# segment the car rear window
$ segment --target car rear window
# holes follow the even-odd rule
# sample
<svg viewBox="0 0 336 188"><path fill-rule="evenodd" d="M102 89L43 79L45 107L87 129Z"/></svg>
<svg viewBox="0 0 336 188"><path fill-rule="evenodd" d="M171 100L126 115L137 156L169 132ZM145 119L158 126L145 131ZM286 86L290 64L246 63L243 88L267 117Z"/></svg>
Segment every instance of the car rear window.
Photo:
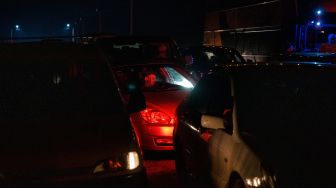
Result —
<svg viewBox="0 0 336 188"><path fill-rule="evenodd" d="M33 117L66 116L101 115L123 112L123 106L112 77L107 65L103 63L96 57L85 58L81 57L80 60L75 57L62 58L62 53L52 52L48 51L49 53L48 57L43 58L33 53L29 55L26 53L15 52L15 55L10 58L4 58L0 64L0 118L29 118ZM23 53L25 57L21 57ZM67 53L71 54L71 51Z"/></svg>
<svg viewBox="0 0 336 188"><path fill-rule="evenodd" d="M133 83L140 87L144 91L151 91L170 90L185 89L189 89L194 87L194 82L183 70L179 68L174 66L164 65L140 65L136 66L127 66L120 68L116 71L117 78L121 87L126 92L133 87Z"/></svg>
<svg viewBox="0 0 336 188"><path fill-rule="evenodd" d="M106 42L100 45L103 47L104 52L113 58L121 58L132 59L136 58L147 59L157 58L168 59L174 59L178 57L179 55L177 51L176 46L172 43L161 41L163 42L157 41L133 41L124 40L120 41L112 41Z"/></svg>

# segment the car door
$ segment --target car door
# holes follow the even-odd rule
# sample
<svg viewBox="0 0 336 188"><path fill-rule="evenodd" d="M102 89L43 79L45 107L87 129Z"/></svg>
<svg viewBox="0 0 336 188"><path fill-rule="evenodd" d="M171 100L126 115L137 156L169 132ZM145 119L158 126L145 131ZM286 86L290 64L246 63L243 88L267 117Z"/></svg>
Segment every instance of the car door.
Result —
<svg viewBox="0 0 336 188"><path fill-rule="evenodd" d="M184 104L182 104L180 108L178 113L178 129L177 133L179 138L181 140L179 144L182 144L183 151L185 158L184 160L186 164L185 165L187 172L190 173L189 175L195 176L198 166L199 165L194 163L199 160L197 146L203 141L199 140L200 138L201 125L200 123L201 117L201 113L196 108L205 102L204 97L205 93L200 92L206 86L207 82L206 80L201 80L195 87L187 99Z"/></svg>
<svg viewBox="0 0 336 188"><path fill-rule="evenodd" d="M196 179L208 179L210 167L210 164L208 150L208 142L212 135L214 130L202 128L201 125L201 119L202 115L212 115L222 117L224 110L232 108L230 89L230 84L227 79L223 79L223 76L214 75L210 75L200 81L192 92L187 101L186 107L182 113L183 118L182 122L184 129L185 148L187 168Z"/></svg>

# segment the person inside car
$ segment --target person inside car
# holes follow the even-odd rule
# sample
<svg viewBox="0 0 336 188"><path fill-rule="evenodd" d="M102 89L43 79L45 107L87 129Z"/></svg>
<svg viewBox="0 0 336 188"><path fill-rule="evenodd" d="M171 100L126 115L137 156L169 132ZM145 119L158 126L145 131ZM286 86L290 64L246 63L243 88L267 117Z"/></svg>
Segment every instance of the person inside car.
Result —
<svg viewBox="0 0 336 188"><path fill-rule="evenodd" d="M153 73L147 73L145 77L144 78L144 87L146 88L150 88L154 86L156 82L156 75Z"/></svg>
<svg viewBox="0 0 336 188"><path fill-rule="evenodd" d="M161 58L168 58L168 48L166 44L162 43L160 43L158 47L158 57Z"/></svg>

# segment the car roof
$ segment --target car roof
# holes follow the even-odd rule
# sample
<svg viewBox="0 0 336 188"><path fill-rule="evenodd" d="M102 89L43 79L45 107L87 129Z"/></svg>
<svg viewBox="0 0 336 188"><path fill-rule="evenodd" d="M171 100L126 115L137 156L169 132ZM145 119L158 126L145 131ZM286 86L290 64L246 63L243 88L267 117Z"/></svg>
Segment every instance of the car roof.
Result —
<svg viewBox="0 0 336 188"><path fill-rule="evenodd" d="M126 42L124 41L131 42L171 42L175 43L175 42L171 37L165 36L117 36L113 37L100 39L97 40L98 44L100 42L106 43L104 42Z"/></svg>
<svg viewBox="0 0 336 188"><path fill-rule="evenodd" d="M316 70L327 70L325 69L331 70L335 69L336 71L336 64L331 63L317 62L310 62L290 61L283 61L283 62L261 63L254 63L236 64L218 65L214 70L214 72L228 72L235 71L233 72L245 71L256 72L256 73L268 70L272 70L277 71L275 70L284 71L295 71Z"/></svg>
<svg viewBox="0 0 336 188"><path fill-rule="evenodd" d="M277 54L270 57L270 61L296 61L315 62L331 62L331 63L336 61L336 53L330 53L312 52L292 52L294 53L281 54Z"/></svg>
<svg viewBox="0 0 336 188"><path fill-rule="evenodd" d="M23 60L27 61L29 59L33 60L36 59L42 59L49 60L53 59L55 60L59 59L71 61L72 60L82 60L97 59L98 50L94 46L90 45L79 44L68 42L49 42L44 41L40 42L34 42L22 43L14 44L0 45L0 60L3 61L7 60L10 61L18 60Z"/></svg>
<svg viewBox="0 0 336 188"><path fill-rule="evenodd" d="M215 50L219 49L224 50L230 51L228 50L238 51L234 48L225 46L211 46L205 45L201 45L199 46L190 46L185 48L185 49L196 50Z"/></svg>
<svg viewBox="0 0 336 188"><path fill-rule="evenodd" d="M118 64L111 64L111 67L116 68L128 67L143 66L170 66L181 67L181 68L183 67L178 64L167 61L168 62L161 62L157 61L149 62L133 62L132 60L132 63Z"/></svg>

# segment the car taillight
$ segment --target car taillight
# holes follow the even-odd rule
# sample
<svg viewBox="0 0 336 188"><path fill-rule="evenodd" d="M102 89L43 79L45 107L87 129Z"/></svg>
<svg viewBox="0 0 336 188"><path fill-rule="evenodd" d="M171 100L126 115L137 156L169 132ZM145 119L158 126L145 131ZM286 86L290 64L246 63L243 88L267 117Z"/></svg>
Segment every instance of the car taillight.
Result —
<svg viewBox="0 0 336 188"><path fill-rule="evenodd" d="M143 119L149 123L154 124L169 125L169 124L173 125L174 123L174 118L172 118L168 115L163 112L160 111L155 109L149 108L146 109L140 112L141 115Z"/></svg>

